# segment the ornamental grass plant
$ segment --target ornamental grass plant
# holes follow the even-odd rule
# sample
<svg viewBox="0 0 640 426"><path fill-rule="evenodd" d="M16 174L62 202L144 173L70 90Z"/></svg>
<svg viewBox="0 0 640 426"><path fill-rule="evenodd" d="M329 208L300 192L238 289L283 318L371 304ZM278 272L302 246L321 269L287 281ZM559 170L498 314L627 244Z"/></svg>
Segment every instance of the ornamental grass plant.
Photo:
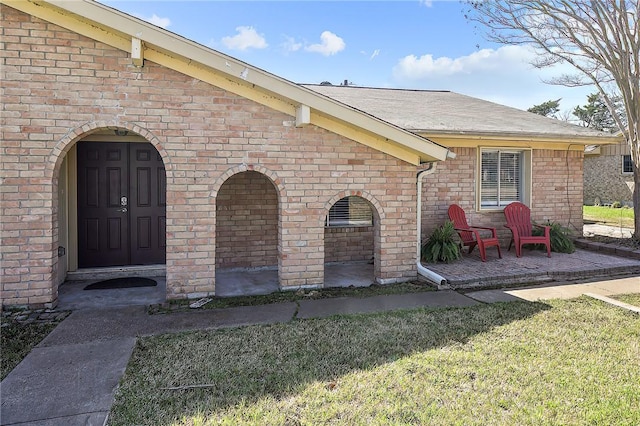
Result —
<svg viewBox="0 0 640 426"><path fill-rule="evenodd" d="M452 221L447 221L442 225L434 230L427 241L421 248L421 259L428 263L433 263L442 262L449 263L460 258L460 247L456 232Z"/></svg>

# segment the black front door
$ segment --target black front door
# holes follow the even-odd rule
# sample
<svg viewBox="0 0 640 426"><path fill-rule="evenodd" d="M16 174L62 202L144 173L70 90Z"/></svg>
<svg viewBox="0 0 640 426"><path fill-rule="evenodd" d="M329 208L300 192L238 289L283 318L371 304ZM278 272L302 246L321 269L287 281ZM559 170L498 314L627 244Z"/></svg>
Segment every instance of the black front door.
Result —
<svg viewBox="0 0 640 426"><path fill-rule="evenodd" d="M78 157L78 224L79 268L155 264L165 264L165 242L166 180L164 166L159 154L150 143L110 143L80 142L77 149Z"/></svg>

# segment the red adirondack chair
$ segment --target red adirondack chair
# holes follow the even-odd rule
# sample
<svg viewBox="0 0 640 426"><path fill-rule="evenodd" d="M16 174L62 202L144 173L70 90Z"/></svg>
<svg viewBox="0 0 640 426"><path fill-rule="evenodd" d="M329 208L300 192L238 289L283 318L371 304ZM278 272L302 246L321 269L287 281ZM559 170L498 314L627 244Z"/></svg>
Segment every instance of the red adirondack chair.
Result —
<svg viewBox="0 0 640 426"><path fill-rule="evenodd" d="M486 248L494 246L497 247L499 258L501 258L501 252L495 228L487 227L483 227L469 226L467 222L465 212L460 206L454 204L449 207L448 212L449 219L453 222L454 228L458 233L462 241L463 245L469 247L468 253L472 252L477 244L480 252L481 261L486 262ZM483 237L480 231L491 231L491 237L487 236Z"/></svg>
<svg viewBox="0 0 640 426"><path fill-rule="evenodd" d="M526 244L545 244L548 257L551 257L550 227L536 224L532 224L530 209L525 205L519 202L513 202L505 207L504 212L507 224L504 226L511 230L512 238L509 247L510 251L512 244L515 244L516 252L517 257L521 257L522 251L522 246ZM544 236L532 236L533 225L544 230Z"/></svg>

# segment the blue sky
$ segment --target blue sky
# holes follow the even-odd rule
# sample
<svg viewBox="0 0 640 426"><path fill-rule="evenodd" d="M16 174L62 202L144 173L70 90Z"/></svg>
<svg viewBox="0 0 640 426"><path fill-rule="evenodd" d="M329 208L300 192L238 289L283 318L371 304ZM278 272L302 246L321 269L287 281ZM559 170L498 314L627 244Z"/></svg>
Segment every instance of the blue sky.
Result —
<svg viewBox="0 0 640 426"><path fill-rule="evenodd" d="M532 54L526 47L502 46L490 43L482 37L482 30L464 18L465 5L456 1L303 1L124 1L102 0L103 3L294 82L317 84L323 81L339 84L345 80L360 86L438 90L448 90L522 109L553 99L562 98L560 105L562 112L586 103L586 97L594 88L568 88L546 84L542 80L571 71L566 67L538 71L528 64Z"/></svg>

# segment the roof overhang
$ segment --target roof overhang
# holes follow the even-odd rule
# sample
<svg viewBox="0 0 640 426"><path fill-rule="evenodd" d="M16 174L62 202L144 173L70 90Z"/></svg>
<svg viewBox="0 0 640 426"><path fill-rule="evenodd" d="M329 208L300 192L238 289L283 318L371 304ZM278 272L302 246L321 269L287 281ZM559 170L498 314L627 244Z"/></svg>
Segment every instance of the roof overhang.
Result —
<svg viewBox="0 0 640 426"><path fill-rule="evenodd" d="M91 0L74 1L62 0L0 0L3 4L129 53L135 66L142 66L145 59L190 76L294 117L296 126L312 124L343 136L413 164L443 160L454 155L447 148L417 134L408 131L282 78L117 10Z"/></svg>
<svg viewBox="0 0 640 426"><path fill-rule="evenodd" d="M499 145L512 144L526 146L531 148L546 149L567 149L568 145L578 150L583 150L585 146L592 145L602 145L617 144L624 140L622 135L598 136L591 137L580 135L571 136L565 135L516 133L494 132L447 132L437 131L421 130L415 132L421 135L444 145L451 147L473 147L481 145Z"/></svg>

